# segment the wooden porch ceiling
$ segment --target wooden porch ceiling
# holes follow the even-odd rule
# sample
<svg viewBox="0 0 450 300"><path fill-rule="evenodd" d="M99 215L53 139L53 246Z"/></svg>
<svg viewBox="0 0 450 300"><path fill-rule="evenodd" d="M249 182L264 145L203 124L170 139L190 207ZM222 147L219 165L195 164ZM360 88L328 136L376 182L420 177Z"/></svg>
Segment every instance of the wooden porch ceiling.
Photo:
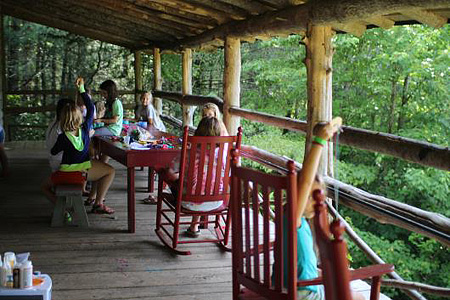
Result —
<svg viewBox="0 0 450 300"><path fill-rule="evenodd" d="M357 35L362 35L368 26L376 26L388 29L396 24L422 23L435 27L440 27L447 23L450 16L450 0L280 0L80 0L76 1L62 0L1 0L1 13L14 17L67 31L76 34L136 50L149 49L156 46L162 49L178 50L184 48L198 48L205 49L222 46L224 37L231 35L245 41L302 33L306 28L308 22L318 25L330 25L334 30L346 32Z"/></svg>

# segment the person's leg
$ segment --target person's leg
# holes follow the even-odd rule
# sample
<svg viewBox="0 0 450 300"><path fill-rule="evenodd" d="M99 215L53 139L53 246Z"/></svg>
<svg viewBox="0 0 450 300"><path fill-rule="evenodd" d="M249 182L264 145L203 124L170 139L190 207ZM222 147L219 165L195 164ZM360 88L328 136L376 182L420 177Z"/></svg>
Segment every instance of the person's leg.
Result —
<svg viewBox="0 0 450 300"><path fill-rule="evenodd" d="M108 190L115 176L115 172L114 168L107 164L96 160L92 160L92 166L88 172L88 181L96 181L96 189L92 188L97 191L96 192L95 205L99 205L103 204L103 201Z"/></svg>
<svg viewBox="0 0 450 300"><path fill-rule="evenodd" d="M95 129L94 137L95 136L114 136L114 134L106 127L102 127ZM109 156L103 154L101 155L100 156L100 161L106 163L109 161Z"/></svg>
<svg viewBox="0 0 450 300"><path fill-rule="evenodd" d="M194 216L193 215L191 224L190 226L190 230L195 233L197 233L199 230L199 223L200 217L198 216Z"/></svg>
<svg viewBox="0 0 450 300"><path fill-rule="evenodd" d="M50 177L47 178L47 179L43 181L41 186L41 190L44 194L49 201L52 202L52 204L56 204L57 198L53 190L54 185L53 184Z"/></svg>

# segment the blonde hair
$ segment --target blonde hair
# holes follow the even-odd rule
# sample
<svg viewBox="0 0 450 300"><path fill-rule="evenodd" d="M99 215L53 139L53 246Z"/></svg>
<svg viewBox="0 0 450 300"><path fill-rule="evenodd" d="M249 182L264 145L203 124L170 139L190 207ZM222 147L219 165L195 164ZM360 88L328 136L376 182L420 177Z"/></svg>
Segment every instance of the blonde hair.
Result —
<svg viewBox="0 0 450 300"><path fill-rule="evenodd" d="M78 130L81 125L83 122L83 118L81 110L77 107L75 103L67 103L63 108L61 112L60 121L60 125L62 130L65 131L73 131Z"/></svg>
<svg viewBox="0 0 450 300"><path fill-rule="evenodd" d="M206 117L206 113L207 111L211 111L214 112L214 116L212 117L218 118L216 119L221 120L221 114L219 108L216 104L212 103L206 103L202 108L202 118Z"/></svg>
<svg viewBox="0 0 450 300"><path fill-rule="evenodd" d="M140 100L142 101L147 94L149 97L149 104L152 104L153 106L153 98L152 93L148 91L144 91L141 95Z"/></svg>

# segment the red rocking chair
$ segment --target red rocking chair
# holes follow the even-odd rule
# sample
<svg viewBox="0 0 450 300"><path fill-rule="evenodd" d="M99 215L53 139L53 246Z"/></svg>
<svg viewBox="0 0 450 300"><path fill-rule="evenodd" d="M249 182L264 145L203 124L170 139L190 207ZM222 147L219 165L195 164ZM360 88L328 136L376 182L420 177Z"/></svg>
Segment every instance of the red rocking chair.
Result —
<svg viewBox="0 0 450 300"><path fill-rule="evenodd" d="M236 166L233 158L231 191L232 197L231 210L232 214L233 284L233 299L250 299L255 300L270 299L297 300L297 287L303 286L325 284L326 300L351 300L349 281L372 277L371 300L378 299L379 291L380 275L394 271L392 265L376 265L354 270L349 270L346 254L346 244L342 237L342 228L335 222L329 228L326 208L323 203L324 197L319 191L315 191L314 198L320 200L316 207L315 227L320 253L320 257L323 270L323 277L297 282L297 240L295 219L297 179L293 161L288 162L288 176L283 176L266 174L258 171ZM283 234L287 241L287 249L283 252ZM283 222L283 214L286 214L287 222ZM331 231L335 236L331 240ZM288 270L283 270L284 266L288 266Z"/></svg>
<svg viewBox="0 0 450 300"><path fill-rule="evenodd" d="M230 173L230 152L233 147L240 149L242 131L239 127L237 136L189 136L187 125L184 129L180 166L179 180L177 187L178 192L175 199L173 193L163 193L163 180L158 181L158 192L156 226L155 232L163 244L179 254L190 255L190 251L180 250L176 247L180 244L213 242L223 246L226 250L230 250L227 246L229 237L230 222L228 206L230 195L229 189ZM193 238L181 239L180 234L180 227L187 226L192 222L185 217L191 218L196 215L202 218L201 223L207 227L208 223L214 223L215 238ZM182 206L182 202L201 203L211 202L222 201L218 208L208 211L190 210ZM215 216L213 221L209 221L209 216Z"/></svg>

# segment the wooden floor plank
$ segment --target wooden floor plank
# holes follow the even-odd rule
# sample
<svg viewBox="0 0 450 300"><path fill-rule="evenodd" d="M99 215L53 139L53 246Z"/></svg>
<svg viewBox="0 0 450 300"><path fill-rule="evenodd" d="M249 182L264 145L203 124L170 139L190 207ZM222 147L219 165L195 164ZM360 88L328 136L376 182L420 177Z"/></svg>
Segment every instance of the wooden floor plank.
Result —
<svg viewBox="0 0 450 300"><path fill-rule="evenodd" d="M44 151L36 149L32 152L17 150L9 153L11 169L11 177L0 182L1 191L0 212L0 254L6 251L29 252L35 269L50 275L53 281L53 299L68 299L72 300L97 299L231 299L231 254L223 251L214 244L202 244L182 245L194 253L190 256L177 256L164 247L154 233L156 206L143 204L142 199L148 196L146 189L147 171L136 171L136 221L137 227L136 234L127 234L126 169L112 160L111 164L117 169L115 179L107 196L107 203L116 210L116 219L112 219L107 216L88 214L91 227L84 230L76 227L50 228L52 207L40 191L40 184L49 174L47 159ZM208 235L208 231L203 231L202 235Z"/></svg>

